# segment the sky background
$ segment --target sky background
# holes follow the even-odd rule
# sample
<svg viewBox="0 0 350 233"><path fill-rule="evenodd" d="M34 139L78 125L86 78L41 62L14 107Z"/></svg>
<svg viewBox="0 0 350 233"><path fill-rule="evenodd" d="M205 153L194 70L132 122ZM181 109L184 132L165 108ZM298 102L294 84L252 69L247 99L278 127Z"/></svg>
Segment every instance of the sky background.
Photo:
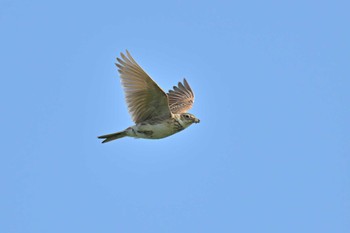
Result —
<svg viewBox="0 0 350 233"><path fill-rule="evenodd" d="M0 5L0 107L1 132L0 181L0 233L68 233L73 232L134 233L210 233L214 232L265 233L346 233L350 232L350 32L350 2L345 1L186 1L19 1L1 0ZM185 76L197 96L192 112L202 121L173 136L160 140L148 140L125 138L102 145L97 136L122 130L132 125L114 61L127 48L135 59L163 89L168 90Z"/></svg>

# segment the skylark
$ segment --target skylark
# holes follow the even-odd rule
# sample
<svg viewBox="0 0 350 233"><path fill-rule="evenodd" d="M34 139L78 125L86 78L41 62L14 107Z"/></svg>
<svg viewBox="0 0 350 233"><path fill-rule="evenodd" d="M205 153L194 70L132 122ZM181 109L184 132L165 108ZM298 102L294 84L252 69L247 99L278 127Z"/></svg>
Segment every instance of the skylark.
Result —
<svg viewBox="0 0 350 233"><path fill-rule="evenodd" d="M122 131L110 134L100 136L97 138L104 139L103 143L107 142L127 136L136 138L155 139L164 138L179 132L192 124L201 122L195 116L187 112L192 106L194 102L194 94L186 79L185 79L167 93L166 94L137 63L127 50L125 55L121 52L121 59L118 57L116 65L120 74L122 86L123 86L129 111L135 124Z"/></svg>

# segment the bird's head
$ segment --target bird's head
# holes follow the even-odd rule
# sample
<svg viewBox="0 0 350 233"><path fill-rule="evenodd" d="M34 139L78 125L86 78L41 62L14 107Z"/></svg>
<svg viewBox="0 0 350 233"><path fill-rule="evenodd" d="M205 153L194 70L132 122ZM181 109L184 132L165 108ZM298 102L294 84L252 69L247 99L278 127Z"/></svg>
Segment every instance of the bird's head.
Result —
<svg viewBox="0 0 350 233"><path fill-rule="evenodd" d="M183 124L187 126L186 127L192 124L193 123L198 123L201 121L192 114L188 113L183 113L180 115L180 119Z"/></svg>

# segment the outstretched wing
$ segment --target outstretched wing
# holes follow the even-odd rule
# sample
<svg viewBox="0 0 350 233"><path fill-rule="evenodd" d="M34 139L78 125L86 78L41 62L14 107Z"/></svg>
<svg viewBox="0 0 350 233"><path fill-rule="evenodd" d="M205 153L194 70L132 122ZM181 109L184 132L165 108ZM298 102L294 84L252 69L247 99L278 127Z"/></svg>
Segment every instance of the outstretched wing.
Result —
<svg viewBox="0 0 350 233"><path fill-rule="evenodd" d="M132 118L135 123L139 123L154 118L161 119L165 119L171 117L171 113L169 108L167 95L136 62L132 57L126 49L126 56L121 52L121 59L117 58L118 63L116 65L120 74L121 80L124 90L127 104L130 115L131 114Z"/></svg>
<svg viewBox="0 0 350 233"><path fill-rule="evenodd" d="M185 78L182 85L181 81L180 83L179 81L178 86L173 86L173 90L169 90L168 94L169 104L170 109L172 113L177 114L184 113L191 109L194 102L194 93Z"/></svg>

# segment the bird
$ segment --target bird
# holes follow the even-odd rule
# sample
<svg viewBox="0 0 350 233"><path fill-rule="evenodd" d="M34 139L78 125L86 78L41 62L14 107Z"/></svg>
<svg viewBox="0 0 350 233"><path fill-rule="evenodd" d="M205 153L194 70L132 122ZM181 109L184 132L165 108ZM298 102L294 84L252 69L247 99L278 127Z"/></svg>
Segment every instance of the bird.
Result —
<svg viewBox="0 0 350 233"><path fill-rule="evenodd" d="M187 112L192 106L194 102L194 93L185 78L170 90L166 93L162 89L141 67L134 59L131 55L127 49L125 54L121 52L116 64L124 91L128 110L135 125L131 126L120 132L98 136L99 139L103 139L102 143L108 142L125 137L141 138L146 139L160 139L170 136L183 130L194 123L198 123L201 121L193 115Z"/></svg>

